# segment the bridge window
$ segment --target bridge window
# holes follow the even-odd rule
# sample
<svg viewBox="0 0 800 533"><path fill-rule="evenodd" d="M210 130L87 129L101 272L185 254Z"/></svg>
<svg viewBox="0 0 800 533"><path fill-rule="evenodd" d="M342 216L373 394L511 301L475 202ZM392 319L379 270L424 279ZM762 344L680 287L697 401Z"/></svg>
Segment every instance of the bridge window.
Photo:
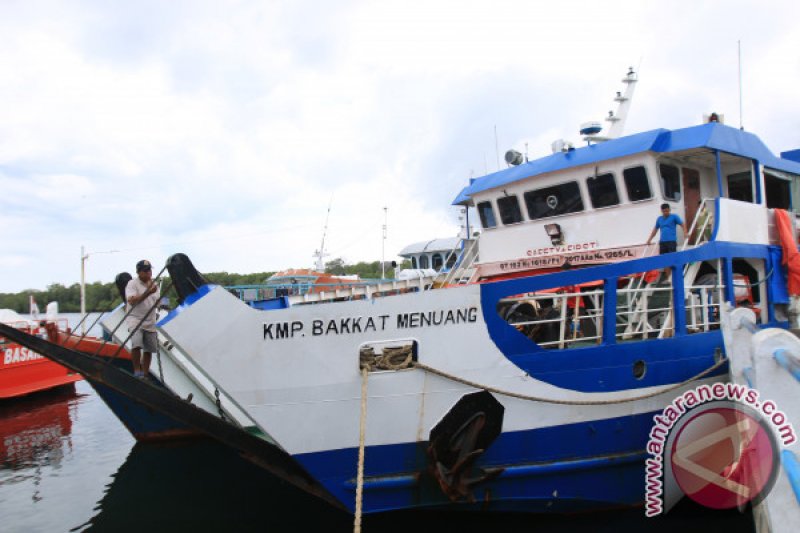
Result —
<svg viewBox="0 0 800 533"><path fill-rule="evenodd" d="M651 193L647 176L646 170L644 166L638 166L636 167L628 168L623 171L623 176L629 200L632 202L651 198Z"/></svg>
<svg viewBox="0 0 800 533"><path fill-rule="evenodd" d="M412 256L411 259L411 263L412 269L416 269L418 268L417 264L417 260L416 256Z"/></svg>
<svg viewBox="0 0 800 533"><path fill-rule="evenodd" d="M526 192L524 197L530 219L536 219L582 211L584 208L577 181L570 182Z"/></svg>
<svg viewBox="0 0 800 533"><path fill-rule="evenodd" d="M446 266L449 270L450 269L455 265L457 258L457 256L455 252L451 252L448 257L446 262Z"/></svg>
<svg viewBox="0 0 800 533"><path fill-rule="evenodd" d="M765 171L764 176L765 180L766 200L768 208L775 208L791 210L791 181L780 176Z"/></svg>
<svg viewBox="0 0 800 533"><path fill-rule="evenodd" d="M426 255L421 255L419 259L419 265L420 269L425 269L429 267L429 263L428 258Z"/></svg>
<svg viewBox="0 0 800 533"><path fill-rule="evenodd" d="M751 173L747 171L729 175L727 176L728 188L728 198L752 203L754 200Z"/></svg>
<svg viewBox="0 0 800 533"><path fill-rule="evenodd" d="M438 271L438 270L442 268L443 263L443 259L441 255L442 254L437 253L432 255L432 268Z"/></svg>
<svg viewBox="0 0 800 533"><path fill-rule="evenodd" d="M681 181L679 168L675 166L667 164L660 164L659 169L661 177L662 192L665 200L679 201L681 197L681 192L680 185Z"/></svg>
<svg viewBox="0 0 800 533"><path fill-rule="evenodd" d="M512 196L502 197L497 199L497 202L501 220L504 225L508 225L518 223L522 221L522 215L518 199L516 195L510 195Z"/></svg>
<svg viewBox="0 0 800 533"><path fill-rule="evenodd" d="M619 197L613 174L607 173L587 178L587 185L591 202L594 208L599 208L613 206L619 204Z"/></svg>
<svg viewBox="0 0 800 533"><path fill-rule="evenodd" d="M478 203L477 208L483 229L488 229L496 227L497 224L494 212L491 203L487 201Z"/></svg>

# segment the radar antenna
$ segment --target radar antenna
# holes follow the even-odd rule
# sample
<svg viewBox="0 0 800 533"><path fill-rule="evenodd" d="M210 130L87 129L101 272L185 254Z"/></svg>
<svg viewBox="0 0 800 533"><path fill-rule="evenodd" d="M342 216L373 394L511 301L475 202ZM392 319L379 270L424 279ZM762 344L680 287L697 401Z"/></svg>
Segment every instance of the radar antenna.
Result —
<svg viewBox="0 0 800 533"><path fill-rule="evenodd" d="M618 103L616 112L610 110L605 120L611 124L608 128L606 135L598 135L603 126L598 122L588 122L582 125L580 130L585 141L590 142L595 142L604 141L616 138L622 135L634 92L635 87L638 77L633 67L630 67L628 72L622 81L626 86L624 94L617 92L613 100Z"/></svg>

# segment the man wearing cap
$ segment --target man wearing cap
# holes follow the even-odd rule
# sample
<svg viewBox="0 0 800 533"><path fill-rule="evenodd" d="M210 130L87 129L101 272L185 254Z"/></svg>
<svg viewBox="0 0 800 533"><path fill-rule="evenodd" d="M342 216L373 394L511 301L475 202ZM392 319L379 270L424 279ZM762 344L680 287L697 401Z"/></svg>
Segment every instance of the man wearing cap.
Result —
<svg viewBox="0 0 800 533"><path fill-rule="evenodd" d="M157 334L155 329L156 317L156 303L160 297L160 291L152 279L152 264L146 260L141 260L136 265L137 276L128 282L125 293L128 306L132 307L127 320L129 331L135 331L131 337L133 370L136 377L144 378L148 375L152 354L158 350Z"/></svg>

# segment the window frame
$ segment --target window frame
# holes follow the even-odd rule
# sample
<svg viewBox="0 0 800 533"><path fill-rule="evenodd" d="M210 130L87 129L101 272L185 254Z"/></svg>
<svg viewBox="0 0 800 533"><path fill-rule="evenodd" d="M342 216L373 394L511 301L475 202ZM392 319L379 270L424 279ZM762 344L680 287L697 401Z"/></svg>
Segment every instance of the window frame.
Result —
<svg viewBox="0 0 800 533"><path fill-rule="evenodd" d="M476 205L476 210L478 213L479 219L481 222L482 229L486 230L495 229L498 225L498 221L494 206L490 200L479 202ZM489 210L488 211L491 215L492 225L487 225L487 221L485 216L485 212L481 206L488 206Z"/></svg>
<svg viewBox="0 0 800 533"><path fill-rule="evenodd" d="M682 177L681 166L670 162L660 161L658 164L658 172L660 185L662 196L665 201L677 203L681 202L683 199ZM664 175L662 171L663 165L677 169L677 177L678 193L677 197L667 196L666 192Z"/></svg>
<svg viewBox="0 0 800 533"><path fill-rule="evenodd" d="M622 202L620 197L619 190L614 173L610 171L608 172L600 173L587 177L585 181L590 203L593 209L601 209L615 207L619 206ZM593 194L593 187L597 187L597 185L592 185L597 179L606 177L610 177L613 185L614 193L617 202L599 206L595 205L595 198Z"/></svg>
<svg viewBox="0 0 800 533"><path fill-rule="evenodd" d="M622 172L623 182L625 186L626 197L630 203L643 202L648 200L652 200L654 195L652 185L650 181L647 166L642 164L622 168ZM631 196L627 181L625 175L626 171L641 168L644 172L645 183L647 184L648 197L634 200Z"/></svg>
<svg viewBox="0 0 800 533"><path fill-rule="evenodd" d="M457 259L457 253L454 251L450 251L445 261L445 266L447 269L451 269L455 266Z"/></svg>
<svg viewBox="0 0 800 533"><path fill-rule="evenodd" d="M496 198L495 202L497 205L500 221L503 226L508 226L518 224L525 221L525 219L520 205L518 196L515 194L506 194L505 196ZM517 219L515 220L506 221L506 215L513 215L516 214L516 217L509 217ZM508 210L507 211L505 203L512 209Z"/></svg>
<svg viewBox="0 0 800 533"><path fill-rule="evenodd" d="M586 210L583 198L583 193L578 180L569 180L571 181L561 182L553 185L530 190L523 193L528 219L533 221L543 219L573 214L583 212ZM556 189L562 187L573 187L577 190L578 208L552 214L547 214L539 216L534 216L531 209L532 202L528 199L533 197L534 193Z"/></svg>

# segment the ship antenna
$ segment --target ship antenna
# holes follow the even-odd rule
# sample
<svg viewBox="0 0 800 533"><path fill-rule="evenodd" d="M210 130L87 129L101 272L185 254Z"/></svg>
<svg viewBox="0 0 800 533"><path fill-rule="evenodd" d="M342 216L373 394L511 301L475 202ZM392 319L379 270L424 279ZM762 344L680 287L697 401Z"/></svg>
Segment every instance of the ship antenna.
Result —
<svg viewBox="0 0 800 533"><path fill-rule="evenodd" d="M610 113L606 120L612 123L608 132L608 137L612 139L616 138L622 135L633 95L635 86L638 78L632 66L622 81L626 86L624 95L619 91L613 100L618 103L616 114Z"/></svg>
<svg viewBox="0 0 800 533"><path fill-rule="evenodd" d="M741 49L741 40L737 41L738 51L738 82L739 94L740 130L743 130L743 115L742 92L742 72Z"/></svg>
<svg viewBox="0 0 800 533"><path fill-rule="evenodd" d="M496 151L497 165L497 169L499 172L500 168L499 147L497 131L497 127L495 123L494 128L495 145Z"/></svg>
<svg viewBox="0 0 800 533"><path fill-rule="evenodd" d="M631 66L622 81L625 85L624 95L621 91L616 93L614 100L617 104L617 108L616 112L610 111L605 119L610 125L605 135L598 135L603 128L600 122L592 121L581 125L580 132L586 142L599 142L614 139L622 135L627 117L630 108L635 86L638 80L637 72Z"/></svg>
<svg viewBox="0 0 800 533"><path fill-rule="evenodd" d="M384 223L382 227L382 243L381 266L381 279L386 279L385 270L385 245L387 237L388 217L388 207L384 206L383 208L384 212Z"/></svg>
<svg viewBox="0 0 800 533"><path fill-rule="evenodd" d="M332 202L333 196L332 194L327 210L325 222L322 237L321 245L319 249L315 251L313 255L316 259L315 270L319 272L324 272L324 265L323 258L329 254L325 254L325 242Z"/></svg>

